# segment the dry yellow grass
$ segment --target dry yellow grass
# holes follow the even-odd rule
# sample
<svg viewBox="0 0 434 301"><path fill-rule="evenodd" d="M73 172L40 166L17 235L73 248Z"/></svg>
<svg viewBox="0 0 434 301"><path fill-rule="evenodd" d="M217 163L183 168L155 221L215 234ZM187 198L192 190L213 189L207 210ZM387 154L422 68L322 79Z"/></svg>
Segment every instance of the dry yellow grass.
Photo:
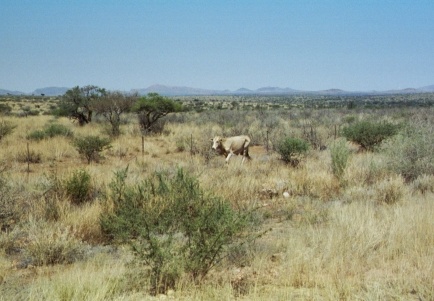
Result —
<svg viewBox="0 0 434 301"><path fill-rule="evenodd" d="M168 134L160 136L146 137L143 154L138 127L134 122L122 126L122 135L112 141L112 148L104 152L101 162L88 164L81 158L68 139L60 137L29 143L29 149L41 154L41 163L31 164L29 174L26 163L17 162L17 153L27 149L26 135L33 130L40 129L54 118L47 116L22 118L3 117L18 126L13 133L1 140L0 159L7 168L5 172L11 185L19 191L26 191L21 200L23 205L28 206L16 231L0 233L0 300L158 300L163 298L179 300L434 300L434 203L430 180L423 180L425 190L403 182L401 176L387 173L382 165L383 160L380 154L353 152L342 183L337 182L331 171L329 151L312 150L297 169L284 165L273 151L267 154L263 146L254 146L251 150L252 161L241 164L241 157L234 157L227 166L221 156L207 156L204 149L212 135L221 131L221 127L212 124L203 128L188 124L168 125ZM146 283L146 279L125 280L130 269L127 263L132 257L127 249L116 250L100 245L103 240L98 221L104 205L101 194L91 203L80 206L72 206L65 195L57 195L54 202L48 202L45 193L53 175L64 181L76 170L84 168L91 176L93 186L101 193L105 192L116 170L124 169L129 166L128 182L133 183L139 182L155 171L181 167L196 177L204 190L226 199L238 208L260 207L258 213L264 229L273 229L257 240L250 251L253 255L247 266L223 264L209 274L201 286L192 285L186 276L178 285L177 289L165 296L150 297L141 283ZM18 267L23 258L6 246L17 246L15 240L23 232L28 233L20 243L36 252L51 244L81 243L89 247L83 258L70 264ZM76 137L84 135L102 135L104 126L96 122L82 128L72 124L69 120L61 118L55 121L71 128ZM187 146L182 152L178 148L180 138L195 145L200 150L192 157ZM58 218L47 221L47 209L56 210ZM327 129L319 129L322 136L327 137ZM284 197L282 192L288 192L290 197Z"/></svg>

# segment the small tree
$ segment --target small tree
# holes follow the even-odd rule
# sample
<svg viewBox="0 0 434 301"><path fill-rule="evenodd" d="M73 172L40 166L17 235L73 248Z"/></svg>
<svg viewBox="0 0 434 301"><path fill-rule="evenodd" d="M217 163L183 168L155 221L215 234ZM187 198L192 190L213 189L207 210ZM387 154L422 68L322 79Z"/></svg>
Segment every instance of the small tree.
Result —
<svg viewBox="0 0 434 301"><path fill-rule="evenodd" d="M60 102L59 114L67 116L74 120L77 120L80 126L84 125L91 122L93 114L92 104L106 94L106 90L93 85L89 85L81 88L77 86L67 91L63 96L61 103Z"/></svg>
<svg viewBox="0 0 434 301"><path fill-rule="evenodd" d="M73 143L79 154L83 155L87 160L89 165L93 159L93 161L98 161L101 152L106 149L110 148L110 139L106 138L100 138L99 136L95 136L89 135L91 136L87 136L80 138L76 138Z"/></svg>
<svg viewBox="0 0 434 301"><path fill-rule="evenodd" d="M124 94L119 92L108 92L102 97L92 102L92 106L97 114L101 115L110 123L111 127L110 135L117 137L120 133L121 115L122 114L129 111L137 100L137 94L129 95Z"/></svg>
<svg viewBox="0 0 434 301"><path fill-rule="evenodd" d="M309 144L305 140L297 138L286 138L278 143L277 148L278 153L281 155L281 159L286 163L288 163L295 167L299 164L300 159L301 155L305 154L309 148Z"/></svg>
<svg viewBox="0 0 434 301"><path fill-rule="evenodd" d="M347 126L342 129L342 135L348 140L358 144L364 149L372 151L377 146L384 140L396 134L399 130L399 126L386 122L376 122L363 121L354 123Z"/></svg>
<svg viewBox="0 0 434 301"><path fill-rule="evenodd" d="M108 212L103 212L100 219L101 227L104 233L113 240L120 242L129 242L138 261L150 269L151 289L152 294L163 293L168 289L174 287L182 274L186 273L195 280L199 280L207 274L210 270L228 254L230 247L245 243L254 236L253 231L248 228L251 212L240 212L233 210L230 203L205 192L201 189L197 180L180 169L174 175L166 172L155 173L143 182L132 186L126 184L127 169L116 172L116 177L110 185L111 192L108 196L111 203Z"/></svg>
<svg viewBox="0 0 434 301"><path fill-rule="evenodd" d="M161 96L157 93L149 93L148 95L139 99L134 105L133 110L138 113L139 124L141 129L144 134L151 132L153 127L159 119L165 116L170 113L178 112L182 111L182 104L178 102L172 100L166 97Z"/></svg>

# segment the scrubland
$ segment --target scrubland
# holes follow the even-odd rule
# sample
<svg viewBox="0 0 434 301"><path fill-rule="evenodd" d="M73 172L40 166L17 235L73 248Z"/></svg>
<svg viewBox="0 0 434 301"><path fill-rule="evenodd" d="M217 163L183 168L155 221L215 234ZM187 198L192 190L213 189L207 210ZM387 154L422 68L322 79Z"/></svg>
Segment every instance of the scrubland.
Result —
<svg viewBox="0 0 434 301"><path fill-rule="evenodd" d="M2 228L0 234L0 300L305 300L434 300L434 176L432 172L434 143L434 113L432 107L391 107L378 109L356 108L325 108L211 109L198 112L192 111L167 116L162 134L145 136L142 151L142 138L134 114L124 116L121 135L111 141L111 148L103 152L98 161L89 164L80 156L68 137L54 137L37 141L26 139L30 133L51 123L61 124L69 128L75 137L86 135L105 135L105 123L97 119L82 128L65 118L56 118L50 115L21 116L7 115L0 118L15 125L14 132L0 140L0 216ZM187 275L179 280L175 288L156 296L149 294L147 280L139 270L144 268L135 264L129 246L109 243L101 230L100 219L106 205L104 199L115 172L127 167L129 183L136 183L155 171L182 169L198 179L202 189L229 201L236 210L256 209L256 224L263 233L244 249L234 252L208 273L200 283L193 283ZM346 141L349 157L342 176L338 177L332 171L331 147L340 137L338 129L356 120L385 120L410 126L413 130L384 142L376 151L362 151L356 144ZM211 151L210 139L215 135L231 135L246 134L252 136L251 161L241 164L241 157L232 157L229 164ZM313 145L297 167L284 164L273 147L284 136L301 137ZM90 201L77 205L73 204L60 185L78 170L84 170L90 175L92 190ZM410 180L402 175L403 166L410 163L414 177ZM40 158L37 163L21 159L30 153Z"/></svg>

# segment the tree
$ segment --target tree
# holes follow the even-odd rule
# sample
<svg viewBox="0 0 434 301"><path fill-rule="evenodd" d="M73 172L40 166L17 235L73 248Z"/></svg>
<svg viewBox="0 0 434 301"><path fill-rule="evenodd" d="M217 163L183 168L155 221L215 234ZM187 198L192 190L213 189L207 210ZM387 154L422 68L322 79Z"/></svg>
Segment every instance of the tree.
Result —
<svg viewBox="0 0 434 301"><path fill-rule="evenodd" d="M77 120L80 126L82 126L92 121L93 110L92 105L103 96L106 95L106 90L93 85L89 85L81 88L77 86L65 92L63 96L62 101L60 107L61 114L69 117L72 119Z"/></svg>
<svg viewBox="0 0 434 301"><path fill-rule="evenodd" d="M182 104L174 101L166 97L161 96L157 93L148 93L148 95L141 98L136 102L133 108L133 111L137 112L140 126L143 133L145 134L151 132L152 128L159 119L165 116L170 113L178 112L182 111Z"/></svg>
<svg viewBox="0 0 434 301"><path fill-rule="evenodd" d="M96 113L101 115L110 123L111 127L110 134L113 136L118 136L120 133L120 125L121 121L120 116L124 113L130 111L133 105L137 100L138 97L137 94L127 95L120 92L108 92L99 99L92 102L92 107Z"/></svg>

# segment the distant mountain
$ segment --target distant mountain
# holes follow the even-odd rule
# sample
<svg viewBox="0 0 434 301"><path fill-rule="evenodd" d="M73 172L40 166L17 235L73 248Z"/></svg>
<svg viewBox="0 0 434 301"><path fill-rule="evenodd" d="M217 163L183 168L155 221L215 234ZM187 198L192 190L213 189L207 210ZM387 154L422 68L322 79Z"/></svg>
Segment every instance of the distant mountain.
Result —
<svg viewBox="0 0 434 301"><path fill-rule="evenodd" d="M36 95L40 95L44 94L46 96L57 96L65 94L66 91L70 89L69 88L63 87L48 87L44 88L40 88L35 90L32 94Z"/></svg>
<svg viewBox="0 0 434 301"><path fill-rule="evenodd" d="M399 90L377 91L345 91L337 88L317 91L309 91L297 90L290 88L283 88L271 86L264 87L254 90L242 88L233 91L227 90L216 90L204 89L181 86L169 86L157 84L145 88L137 89L133 89L129 92L136 92L140 95L144 95L153 92L166 96L178 96L211 95L265 95L305 94L326 95L370 95L393 94L426 93L434 93L434 85L431 85L418 88L408 88ZM33 95L38 96L42 94L46 96L55 96L62 95L70 88L62 87L48 87L37 89L30 93L0 89L0 95Z"/></svg>
<svg viewBox="0 0 434 301"><path fill-rule="evenodd" d="M325 94L330 94L335 95L333 94L338 94L349 93L345 91L340 89L329 89L325 90L316 92L320 94L322 93Z"/></svg>
<svg viewBox="0 0 434 301"><path fill-rule="evenodd" d="M237 90L233 92L236 94L250 94L255 92L251 90L246 88L239 88L241 89L237 89Z"/></svg>
<svg viewBox="0 0 434 301"><path fill-rule="evenodd" d="M418 90L424 92L434 92L434 85L429 85L431 86L427 86L419 88Z"/></svg>
<svg viewBox="0 0 434 301"><path fill-rule="evenodd" d="M256 90L256 92L260 93L279 94L281 94L292 93L301 92L290 88L271 87L263 87Z"/></svg>
<svg viewBox="0 0 434 301"><path fill-rule="evenodd" d="M145 95L149 93L157 93L162 95L171 96L195 95L205 95L222 94L226 94L228 91L211 90L195 88L187 87L168 86L156 84L144 89L133 89L132 92L136 92L141 95Z"/></svg>
<svg viewBox="0 0 434 301"><path fill-rule="evenodd" d="M0 95L20 95L27 94L19 91L14 91L2 89L0 89Z"/></svg>

